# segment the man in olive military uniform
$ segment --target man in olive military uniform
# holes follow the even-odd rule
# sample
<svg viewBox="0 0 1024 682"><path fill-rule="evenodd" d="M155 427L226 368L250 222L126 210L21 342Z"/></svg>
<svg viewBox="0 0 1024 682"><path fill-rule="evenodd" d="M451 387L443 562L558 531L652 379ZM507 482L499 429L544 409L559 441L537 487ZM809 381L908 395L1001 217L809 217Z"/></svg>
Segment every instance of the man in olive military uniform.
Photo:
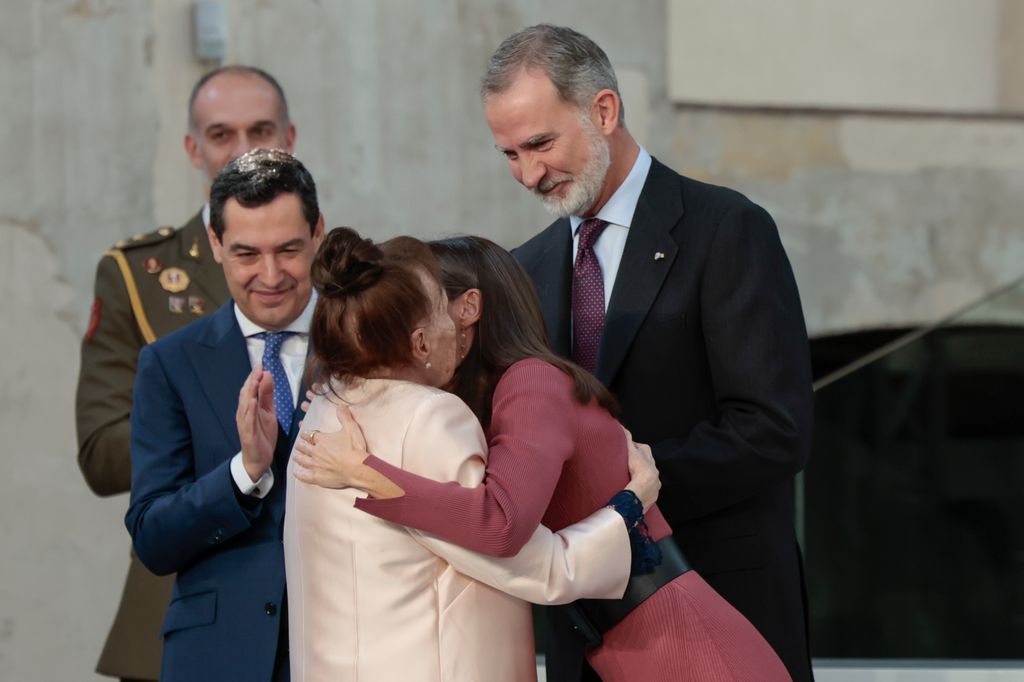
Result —
<svg viewBox="0 0 1024 682"><path fill-rule="evenodd" d="M89 486L97 495L106 496L130 491L129 417L138 353L143 346L219 308L229 296L221 266L214 261L207 236L208 209L206 205L181 228L166 227L120 241L104 254L98 265L90 320L83 342L76 405L79 465ZM209 184L224 165L251 149L263 147L293 151L296 130L290 122L284 93L274 77L256 68L231 65L208 73L195 84L190 99L185 149L193 165L203 172ZM97 667L97 672L128 680L158 680L161 650L160 632L174 578L152 576L133 555L118 611Z"/></svg>

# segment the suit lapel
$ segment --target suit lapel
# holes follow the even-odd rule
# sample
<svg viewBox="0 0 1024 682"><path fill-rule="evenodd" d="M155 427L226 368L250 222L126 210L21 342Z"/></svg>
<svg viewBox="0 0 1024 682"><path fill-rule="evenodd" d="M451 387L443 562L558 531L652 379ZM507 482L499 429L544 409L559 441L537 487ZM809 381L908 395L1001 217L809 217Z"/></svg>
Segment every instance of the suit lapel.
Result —
<svg viewBox="0 0 1024 682"><path fill-rule="evenodd" d="M682 200L676 174L652 158L652 164L634 214L606 314L595 374L606 385L610 385L640 327L656 298L678 253L678 247L670 232L681 218L683 211Z"/></svg>
<svg viewBox="0 0 1024 682"><path fill-rule="evenodd" d="M280 483L275 483L275 488L281 491L286 490L287 469L291 451L299 430L299 426L305 415L299 406L304 399L307 388L304 378L300 383L296 404L288 433L285 433L279 428L272 467L276 478ZM272 512L276 523L279 528L283 528L284 505L276 505Z"/></svg>
<svg viewBox="0 0 1024 682"><path fill-rule="evenodd" d="M240 449L235 418L240 388L251 370L250 362L244 338L235 318L233 301L229 299L215 314L203 335L188 347L188 356L201 386L229 441L236 450Z"/></svg>
<svg viewBox="0 0 1024 682"><path fill-rule="evenodd" d="M293 412L291 424L288 435L289 439L289 443L293 443L298 434L300 422L304 419L305 413L300 409L301 402L305 400L305 395L307 391L307 387L304 377L300 382L295 408ZM307 366L308 364L308 353L307 355Z"/></svg>
<svg viewBox="0 0 1024 682"><path fill-rule="evenodd" d="M540 261L533 273L534 282L541 304L552 348L560 356L571 357L571 311L572 245L571 232L568 219L561 219L549 227L550 235Z"/></svg>

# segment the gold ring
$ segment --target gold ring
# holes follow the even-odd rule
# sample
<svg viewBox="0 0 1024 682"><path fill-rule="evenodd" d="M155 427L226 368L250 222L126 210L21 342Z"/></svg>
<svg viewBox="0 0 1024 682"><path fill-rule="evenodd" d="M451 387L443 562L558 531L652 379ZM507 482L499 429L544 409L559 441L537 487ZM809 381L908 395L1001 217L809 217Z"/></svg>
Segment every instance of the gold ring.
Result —
<svg viewBox="0 0 1024 682"><path fill-rule="evenodd" d="M316 446L316 435L321 432L315 429L310 432L308 438L308 442L312 445Z"/></svg>

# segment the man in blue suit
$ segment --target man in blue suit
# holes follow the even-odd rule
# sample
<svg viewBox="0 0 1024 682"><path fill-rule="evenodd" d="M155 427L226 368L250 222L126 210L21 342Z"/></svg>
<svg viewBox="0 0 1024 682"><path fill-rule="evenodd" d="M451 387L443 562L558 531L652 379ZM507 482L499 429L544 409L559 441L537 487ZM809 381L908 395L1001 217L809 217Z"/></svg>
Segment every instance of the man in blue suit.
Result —
<svg viewBox="0 0 1024 682"><path fill-rule="evenodd" d="M228 164L211 185L209 241L216 260L222 264L231 298L215 313L145 347L140 354L131 421L132 486L126 521L138 557L154 574L178 573L163 630L164 646L161 679L167 682L288 680L287 623L282 535L286 464L301 418L298 404L313 306L310 265L324 233L313 177L297 159L282 151L255 150Z"/></svg>

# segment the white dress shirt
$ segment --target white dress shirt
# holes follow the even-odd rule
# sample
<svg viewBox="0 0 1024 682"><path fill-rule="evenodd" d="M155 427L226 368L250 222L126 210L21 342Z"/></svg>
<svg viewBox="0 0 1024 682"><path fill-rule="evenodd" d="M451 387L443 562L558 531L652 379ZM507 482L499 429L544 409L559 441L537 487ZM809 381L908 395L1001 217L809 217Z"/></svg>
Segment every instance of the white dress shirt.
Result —
<svg viewBox="0 0 1024 682"><path fill-rule="evenodd" d="M606 311L609 302L626 241L638 201L647 177L651 164L651 155L641 146L638 156L631 170L624 181L594 217L606 221L608 224L595 243L594 251L602 272ZM579 242L579 228L584 218L574 215L569 218L573 241L573 262L575 263Z"/></svg>
<svg viewBox="0 0 1024 682"><path fill-rule="evenodd" d="M312 316L317 297L314 290L309 301L300 316L281 331L296 332L284 340L280 352L280 358L290 385L294 405L298 405L300 387L305 365L308 346L308 335ZM267 495L273 487L274 479L272 469L268 468L258 481L253 482L244 468L241 451L232 458L230 466L233 479L241 492L261 499ZM247 318L235 303L234 310L237 322L245 339L251 368L261 364L265 344L264 340L255 336L268 331Z"/></svg>

